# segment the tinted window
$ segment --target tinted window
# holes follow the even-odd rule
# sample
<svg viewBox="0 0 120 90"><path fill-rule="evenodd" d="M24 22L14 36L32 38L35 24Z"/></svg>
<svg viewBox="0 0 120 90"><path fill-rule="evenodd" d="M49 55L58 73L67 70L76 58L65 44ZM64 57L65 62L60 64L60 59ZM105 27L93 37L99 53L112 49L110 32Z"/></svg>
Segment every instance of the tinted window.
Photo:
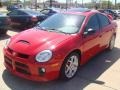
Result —
<svg viewBox="0 0 120 90"><path fill-rule="evenodd" d="M79 31L85 17L86 16L81 15L77 15L67 14L58 13L50 17L44 21L40 24L37 26L43 28L46 30L52 30L54 32L60 32L72 34L73 33L77 33Z"/></svg>
<svg viewBox="0 0 120 90"><path fill-rule="evenodd" d="M47 14L51 11L49 9L45 9L41 11L40 12L44 14Z"/></svg>
<svg viewBox="0 0 120 90"><path fill-rule="evenodd" d="M89 20L87 26L86 25L86 30L90 29L91 28L95 30L99 30L99 24L98 19L96 15L93 15Z"/></svg>
<svg viewBox="0 0 120 90"><path fill-rule="evenodd" d="M16 10L15 10L11 12L10 11L9 15L18 15L18 11Z"/></svg>
<svg viewBox="0 0 120 90"><path fill-rule="evenodd" d="M101 25L102 28L110 24L110 23L109 19L105 16L101 14L98 14L98 15Z"/></svg>
<svg viewBox="0 0 120 90"><path fill-rule="evenodd" d="M32 10L21 10L24 12L30 15L40 15L42 13Z"/></svg>
<svg viewBox="0 0 120 90"><path fill-rule="evenodd" d="M27 15L27 14L21 11L18 11L18 14L21 15Z"/></svg>

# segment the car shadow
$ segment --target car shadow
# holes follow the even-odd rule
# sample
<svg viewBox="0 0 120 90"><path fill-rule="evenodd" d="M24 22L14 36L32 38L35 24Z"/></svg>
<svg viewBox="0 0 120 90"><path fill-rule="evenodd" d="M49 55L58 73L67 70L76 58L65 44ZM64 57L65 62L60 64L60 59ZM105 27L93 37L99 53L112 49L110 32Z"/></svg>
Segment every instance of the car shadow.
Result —
<svg viewBox="0 0 120 90"><path fill-rule="evenodd" d="M16 76L14 76L11 74L6 70L5 69L2 75L2 77L7 86L12 90L82 90L91 83L100 84L98 85L103 85L107 82L97 80L98 78L99 77L108 69L120 58L120 49L116 47L117 48L115 48L111 51L110 52L106 51L103 52L99 54L93 58L85 65L80 68L76 76L72 79L68 81L57 80L48 82L43 82L45 83L40 82L36 82L23 79Z"/></svg>
<svg viewBox="0 0 120 90"><path fill-rule="evenodd" d="M3 34L1 35L0 36L0 40L4 40L9 38L12 37L7 34Z"/></svg>

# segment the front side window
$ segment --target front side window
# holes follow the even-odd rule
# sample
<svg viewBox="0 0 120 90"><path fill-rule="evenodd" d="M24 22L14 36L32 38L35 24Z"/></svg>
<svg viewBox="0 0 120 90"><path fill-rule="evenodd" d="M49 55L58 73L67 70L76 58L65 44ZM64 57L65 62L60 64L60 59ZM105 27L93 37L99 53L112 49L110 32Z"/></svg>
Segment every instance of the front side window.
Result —
<svg viewBox="0 0 120 90"><path fill-rule="evenodd" d="M66 14L60 13L58 13L54 15L42 22L43 23L38 24L37 28L38 27L39 27L45 30L56 32L68 33L69 34L77 33L79 31L82 24L84 20L85 16L81 15Z"/></svg>

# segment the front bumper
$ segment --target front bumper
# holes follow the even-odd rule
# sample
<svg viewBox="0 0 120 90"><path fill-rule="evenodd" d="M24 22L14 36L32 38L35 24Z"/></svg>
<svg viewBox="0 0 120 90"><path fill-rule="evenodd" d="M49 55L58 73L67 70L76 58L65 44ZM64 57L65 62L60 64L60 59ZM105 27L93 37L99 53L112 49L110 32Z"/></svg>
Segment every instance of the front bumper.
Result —
<svg viewBox="0 0 120 90"><path fill-rule="evenodd" d="M8 70L13 74L20 77L31 80L36 81L48 81L53 80L58 78L61 65L61 63L60 62L56 62L52 64L44 64L36 63L32 61L31 63L29 60L30 59L20 58L22 57L17 57L13 54L10 53L10 51L9 53L7 49L4 49L4 64L7 70ZM45 70L45 72L41 72L41 68L44 68Z"/></svg>

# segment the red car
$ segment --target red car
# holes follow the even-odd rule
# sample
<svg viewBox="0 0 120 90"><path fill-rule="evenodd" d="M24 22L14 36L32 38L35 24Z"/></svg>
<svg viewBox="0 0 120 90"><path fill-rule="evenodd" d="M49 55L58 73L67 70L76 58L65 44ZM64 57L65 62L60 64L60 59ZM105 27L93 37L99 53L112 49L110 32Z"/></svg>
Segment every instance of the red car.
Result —
<svg viewBox="0 0 120 90"><path fill-rule="evenodd" d="M114 46L115 41L117 24L116 23L111 21L108 17L99 12L95 11L87 11L83 12L70 12L58 13L52 16L41 23L40 23L35 27L31 29L22 32L8 39L4 48L4 64L7 69L8 70L13 74L26 79L38 81L47 81L57 79L58 77L67 80L73 78L76 74L78 70L78 67L86 63L90 58L94 56L98 53L107 48L107 49L112 50Z"/></svg>

